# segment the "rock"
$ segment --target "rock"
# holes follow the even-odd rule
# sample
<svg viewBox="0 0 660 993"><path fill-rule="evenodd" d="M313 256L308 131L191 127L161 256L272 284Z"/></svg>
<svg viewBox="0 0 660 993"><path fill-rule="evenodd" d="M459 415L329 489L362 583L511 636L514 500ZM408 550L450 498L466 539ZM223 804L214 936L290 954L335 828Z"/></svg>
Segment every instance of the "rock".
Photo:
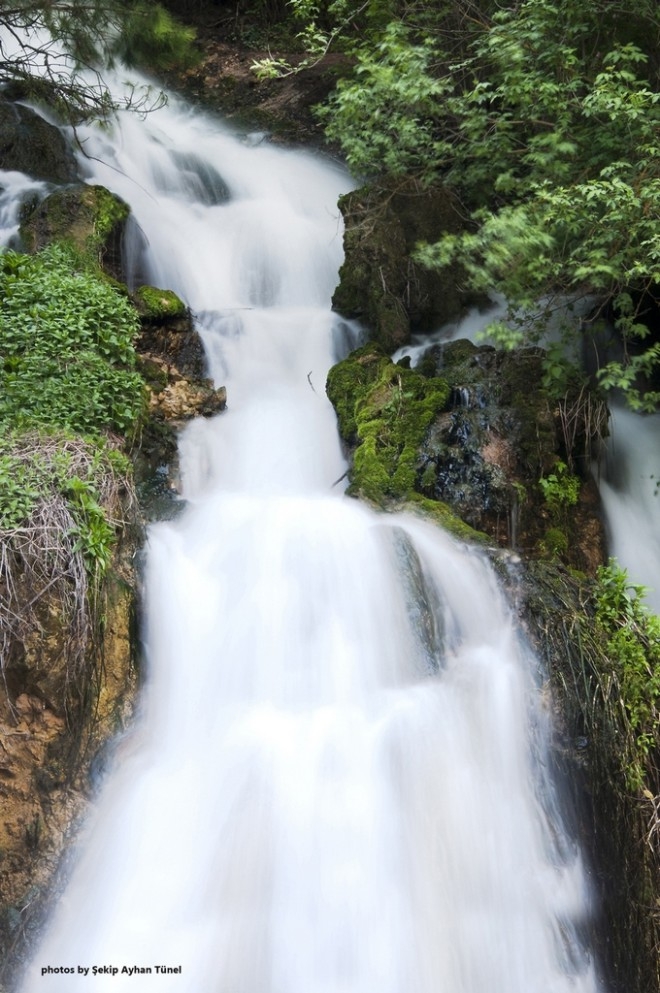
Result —
<svg viewBox="0 0 660 993"><path fill-rule="evenodd" d="M0 98L0 169L23 172L34 178L60 184L75 182L79 177L76 160L66 140L59 129L45 120L28 107Z"/></svg>
<svg viewBox="0 0 660 993"><path fill-rule="evenodd" d="M411 369L394 364L379 345L372 342L354 352L330 370L326 387L327 393L337 412L340 433L353 455L348 493L382 507L409 505L440 520L445 527L457 536L478 541L484 538L463 522L445 503L423 498L417 483L419 454L429 427L446 408L450 395L450 387L443 378L424 376Z"/></svg>
<svg viewBox="0 0 660 993"><path fill-rule="evenodd" d="M187 309L182 300L172 291L147 285L143 285L136 288L132 295L133 301L144 324L158 324L175 320L186 315Z"/></svg>
<svg viewBox="0 0 660 993"><path fill-rule="evenodd" d="M467 524L494 537L497 543L533 555L557 556L575 567L592 574L605 559L605 535L590 471L590 459L581 455L580 443L588 448L591 440L583 437L585 430L597 429L596 420L570 441L564 435L558 402L551 399L543 388L544 354L540 348L528 348L507 352L461 340L431 349L422 360L421 366L427 374L444 375L452 387L450 409L431 426L421 451L418 466L420 491L426 496L446 502ZM542 480L555 480L554 489L543 486Z"/></svg>
<svg viewBox="0 0 660 993"><path fill-rule="evenodd" d="M340 432L353 454L348 492L385 507L402 501L419 509L462 538L492 542L536 556L559 559L591 575L605 559L605 541L597 493L589 472L589 431L598 427L598 418L590 418L567 440L561 411L543 389L543 351L533 348L507 352L461 340L429 349L415 370L394 363L375 342L355 351L330 371L326 390L337 411Z"/></svg>
<svg viewBox="0 0 660 993"><path fill-rule="evenodd" d="M210 417L226 408L226 390L223 386L216 390L210 380L195 383L180 378L180 380L168 382L167 386L158 393L152 392L149 403L151 413L179 426L180 423L198 416Z"/></svg>
<svg viewBox="0 0 660 993"><path fill-rule="evenodd" d="M57 190L44 199L27 217L20 229L20 236L27 250L34 253L52 242L63 241L73 245L82 255L101 267L104 272L116 279L121 280L121 246L125 225L131 210L125 202L102 186L81 185Z"/></svg>
<svg viewBox="0 0 660 993"><path fill-rule="evenodd" d="M226 391L224 387L217 388L206 375L206 361L201 338L194 328L190 312L174 293L152 287L141 287L133 293L141 316L141 331L136 344L139 368L146 381L149 392L149 417L143 429L139 454L135 469L143 509L150 519L174 516L181 505L178 501L178 463L177 434L186 421L198 416L210 417L226 409Z"/></svg>
<svg viewBox="0 0 660 993"><path fill-rule="evenodd" d="M87 648L86 671L72 673L67 665L67 646L71 619L64 614L59 596L46 593L38 607L33 635L21 644L5 645L4 689L0 697L0 851L3 857L0 878L0 958L3 962L0 982L9 981L22 964L24 949L34 944L56 889L56 874L71 843L71 837L86 810L93 757L107 739L127 725L132 714L136 684L134 623L135 576L132 565L137 542L124 534L101 592L104 609L101 639ZM133 512L128 505L122 510L128 520Z"/></svg>
<svg viewBox="0 0 660 993"><path fill-rule="evenodd" d="M154 370L160 370L160 376L165 375L164 384L171 373L174 377L205 381L207 375L205 354L201 339L193 326L190 313L181 300L171 291L141 285L132 295L141 319L141 331L135 347L143 359L155 362Z"/></svg>
<svg viewBox="0 0 660 993"><path fill-rule="evenodd" d="M340 281L333 296L333 307L347 318L358 318L368 327L371 337L390 352L407 342L412 331L429 330L455 319L469 300L458 289L460 280L455 270L440 273L428 270L415 263L411 256L419 241L436 240L443 232L458 232L462 227L462 221L447 190L440 186L424 189L413 181L391 179L361 188L340 198L339 205L345 221L344 247L345 259L339 274Z"/></svg>

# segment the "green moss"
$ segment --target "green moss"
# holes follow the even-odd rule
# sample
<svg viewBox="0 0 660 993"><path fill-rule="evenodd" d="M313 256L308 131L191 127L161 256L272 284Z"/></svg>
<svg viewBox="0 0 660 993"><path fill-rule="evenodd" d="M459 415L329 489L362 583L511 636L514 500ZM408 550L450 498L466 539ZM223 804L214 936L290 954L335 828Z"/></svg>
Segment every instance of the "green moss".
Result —
<svg viewBox="0 0 660 993"><path fill-rule="evenodd" d="M187 307L173 291L144 285L138 288L134 295L139 312L142 316L152 320L159 320L180 317L186 314Z"/></svg>
<svg viewBox="0 0 660 993"><path fill-rule="evenodd" d="M450 391L443 379L428 379L411 370L394 364L377 345L370 344L353 353L330 372L327 391L338 413L340 431L345 440L356 444L351 483L348 491L379 503L387 499L404 497L414 489L420 448L425 432L436 415L446 407Z"/></svg>
<svg viewBox="0 0 660 993"><path fill-rule="evenodd" d="M414 489L420 447L427 429L436 415L446 408L450 391L445 381L440 379L426 379L415 372L394 365L388 358L380 361L378 378L357 402L355 408L358 440L373 439L375 452L389 479L384 494L400 498ZM371 482L362 478L356 469L353 482L358 491Z"/></svg>
<svg viewBox="0 0 660 993"><path fill-rule="evenodd" d="M128 219L130 209L126 203L102 186L90 186L86 194L86 200L94 216L94 234L99 243L103 243L111 234L117 225L122 224Z"/></svg>
<svg viewBox="0 0 660 993"><path fill-rule="evenodd" d="M119 273L120 239L121 230L129 215L130 209L126 203L102 186L80 186L60 189L53 192L30 214L20 231L23 240L29 251L34 253L51 244L58 244L75 253L82 264L98 273L108 269L116 275ZM109 280L125 292L125 287L113 280ZM104 273L105 278L111 278Z"/></svg>
<svg viewBox="0 0 660 993"><path fill-rule="evenodd" d="M326 386L326 392L336 410L340 434L349 445L357 440L356 404L358 400L373 383L377 376L382 361L387 359L384 351L376 344L370 343L353 352L344 360L333 367L330 371Z"/></svg>
<svg viewBox="0 0 660 993"><path fill-rule="evenodd" d="M468 339L461 338L450 342L444 345L442 353L442 361L443 369L450 369L459 371L463 371L460 367L467 367L479 350L478 346Z"/></svg>
<svg viewBox="0 0 660 993"><path fill-rule="evenodd" d="M569 542L567 532L559 527L548 527L540 544L540 551L551 558L562 558L567 555L569 547Z"/></svg>
<svg viewBox="0 0 660 993"><path fill-rule="evenodd" d="M485 533L472 528L457 516L446 503L425 497L414 491L408 497L403 509L419 513L439 524L448 532L458 539L461 540L484 545L492 545L492 540Z"/></svg>

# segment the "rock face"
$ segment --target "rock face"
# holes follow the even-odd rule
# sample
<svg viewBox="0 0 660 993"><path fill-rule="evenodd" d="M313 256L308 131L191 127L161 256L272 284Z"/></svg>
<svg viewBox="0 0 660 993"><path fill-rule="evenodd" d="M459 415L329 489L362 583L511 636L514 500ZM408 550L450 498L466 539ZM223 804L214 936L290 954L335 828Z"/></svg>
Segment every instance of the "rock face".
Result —
<svg viewBox="0 0 660 993"><path fill-rule="evenodd" d="M606 428L607 414L604 404L593 401L581 415L577 392L560 401L551 399L543 387L543 350L534 347L507 352L461 340L428 350L419 368L426 374L445 376L452 388L449 409L436 419L425 438L418 457L418 487L424 496L445 501L468 524L491 535L499 544L536 556L556 557L591 575L605 560L605 538L599 511L598 493L590 473L591 452ZM575 410L572 434L566 432L565 406L574 402Z"/></svg>
<svg viewBox="0 0 660 993"><path fill-rule="evenodd" d="M459 281L455 272L432 272L415 263L411 256L418 242L427 240L434 241L444 232L458 232L462 223L449 194L443 187L424 189L414 182L390 180L361 188L340 198L339 205L345 220L345 260L340 270L340 280L333 297L333 307L346 317L360 319L370 328L372 338L390 352L409 340L411 331L431 330L456 318L467 301L457 288Z"/></svg>
<svg viewBox="0 0 660 993"><path fill-rule="evenodd" d="M337 410L340 432L354 454L349 491L385 507L395 501L414 501L456 534L477 538L477 532L501 546L518 549L533 556L557 558L590 574L604 561L605 545L594 485L588 472L591 421L567 440L560 411L542 388L543 354L538 348L508 353L459 341L431 349L414 370L393 363L378 344L372 343L357 350L331 370L326 392Z"/></svg>
<svg viewBox="0 0 660 993"><path fill-rule="evenodd" d="M585 857L599 915L591 925L591 940L605 988L613 993L646 993L660 989L660 961L657 954L660 920L649 908L658 906L658 853L654 838L657 832L657 770L649 788L634 795L625 776L626 737L629 733L616 672L618 664L594 619L593 585L582 575L547 561L518 560L512 564L501 562L498 570L525 631L543 664L552 689L554 745L553 755L561 796L571 799L576 816L571 827Z"/></svg>
<svg viewBox="0 0 660 993"><path fill-rule="evenodd" d="M75 158L63 135L58 128L50 124L29 108L0 98L0 169L23 172L35 178L58 184L75 182L79 177Z"/></svg>
<svg viewBox="0 0 660 993"><path fill-rule="evenodd" d="M135 579L132 566L136 540L125 532L100 592L104 617L103 630L88 644L84 671L72 676L68 648L68 625L59 596L45 594L38 605L33 632L24 642L5 645L5 668L3 673L6 692L0 695L0 850L2 857L0 884L0 985L22 962L23 949L35 938L52 893L55 875L75 827L86 810L94 769L92 760L106 740L127 726L131 716L137 676L132 626ZM127 518L134 511L125 507Z"/></svg>
<svg viewBox="0 0 660 993"><path fill-rule="evenodd" d="M226 391L224 387L216 388L206 374L206 365L202 342L193 325L190 313L173 293L152 287L139 287L133 296L141 316L142 328L136 346L139 356L139 368L146 381L149 393L149 416L142 435L136 475L147 516L169 516L175 512L178 485L177 433L187 420L200 416L212 416L226 409Z"/></svg>

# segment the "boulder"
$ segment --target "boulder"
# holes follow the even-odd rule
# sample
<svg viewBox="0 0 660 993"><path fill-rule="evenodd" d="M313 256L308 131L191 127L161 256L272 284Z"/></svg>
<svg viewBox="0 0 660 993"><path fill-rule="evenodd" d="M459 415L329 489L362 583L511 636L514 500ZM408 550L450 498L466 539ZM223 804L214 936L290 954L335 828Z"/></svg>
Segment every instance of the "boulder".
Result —
<svg viewBox="0 0 660 993"><path fill-rule="evenodd" d="M337 411L340 433L352 452L349 492L384 507L403 502L417 506L459 537L488 541L535 556L561 560L592 575L605 558L605 539L596 489L589 471L592 433L605 430L606 411L596 418L593 404L580 429L577 399L569 439L560 405L543 390L543 351L537 347L507 352L461 340L429 349L415 370L393 362L378 344L370 342L331 369L326 390Z"/></svg>
<svg viewBox="0 0 660 993"><path fill-rule="evenodd" d="M411 332L430 330L456 318L469 300L459 289L460 279L454 268L441 273L423 268L411 257L419 241L435 241L443 233L460 231L463 224L449 192L442 185L424 189L412 180L391 179L363 187L340 198L339 205L345 221L344 245L345 259L339 274L339 283L333 295L333 308L348 318L357 318L369 328L370 337L390 352L409 341Z"/></svg>
<svg viewBox="0 0 660 993"><path fill-rule="evenodd" d="M590 472L591 452L606 429L607 415L605 404L594 402L580 427L576 389L576 418L571 436L566 435L562 404L570 403L571 391L561 402L551 397L544 388L544 352L539 347L505 351L460 340L431 347L417 367L427 375L443 375L452 387L449 407L429 428L418 456L418 488L424 496L446 502L464 521L495 539L497 543L529 554L556 557L592 575L605 560L605 537L596 488ZM591 416L597 408L600 416Z"/></svg>
<svg viewBox="0 0 660 993"><path fill-rule="evenodd" d="M134 291L133 298L141 318L141 330L136 343L139 369L145 379L149 395L148 405L149 415L142 432L139 455L136 464L136 478L144 511L151 518L171 517L182 506L178 500L178 461L177 434L186 421L199 416L210 417L226 409L226 391L224 387L217 388L206 374L206 362L202 341L193 324L190 312L173 292L154 287L141 286Z"/></svg>
<svg viewBox="0 0 660 993"><path fill-rule="evenodd" d="M84 257L101 268L105 273L118 280L122 280L121 248L124 231L130 210L126 203L104 187L80 184L54 191L32 210L20 228L20 237L27 251L36 252L52 242L64 241L72 245Z"/></svg>
<svg viewBox="0 0 660 993"><path fill-rule="evenodd" d="M68 143L59 128L49 123L28 107L0 98L0 168L4 170L23 172L34 178L58 184L74 183L79 177L77 163Z"/></svg>

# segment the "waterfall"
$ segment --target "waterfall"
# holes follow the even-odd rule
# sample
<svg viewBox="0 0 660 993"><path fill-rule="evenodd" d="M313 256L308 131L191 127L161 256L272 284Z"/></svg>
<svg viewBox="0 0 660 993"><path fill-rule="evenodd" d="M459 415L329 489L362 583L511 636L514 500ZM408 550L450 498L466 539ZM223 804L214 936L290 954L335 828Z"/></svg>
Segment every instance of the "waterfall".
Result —
<svg viewBox="0 0 660 993"><path fill-rule="evenodd" d="M610 431L600 486L600 491L606 518L610 553L629 574L631 582L644 584L648 590L646 601L653 612L660 613L660 504L658 451L660 435L660 415L640 415L620 405L614 405L611 412Z"/></svg>
<svg viewBox="0 0 660 993"><path fill-rule="evenodd" d="M341 494L346 466L323 383L352 333L328 307L343 249L337 197L352 185L342 169L310 154L252 141L175 100L143 122L124 114L113 132L79 128L86 179L108 186L130 203L134 217L126 248L134 279L176 290L195 313L214 380L228 388L228 410L217 418L193 423L180 438L185 509L178 519L151 527L145 568L147 678L136 728L118 745L114 766L79 840L75 868L23 982L22 993L123 993L449 993L598 993L596 969L580 938L590 913L589 887L580 854L563 825L558 792L548 770L551 715L541 674L483 557L420 520L402 515L379 515Z"/></svg>

